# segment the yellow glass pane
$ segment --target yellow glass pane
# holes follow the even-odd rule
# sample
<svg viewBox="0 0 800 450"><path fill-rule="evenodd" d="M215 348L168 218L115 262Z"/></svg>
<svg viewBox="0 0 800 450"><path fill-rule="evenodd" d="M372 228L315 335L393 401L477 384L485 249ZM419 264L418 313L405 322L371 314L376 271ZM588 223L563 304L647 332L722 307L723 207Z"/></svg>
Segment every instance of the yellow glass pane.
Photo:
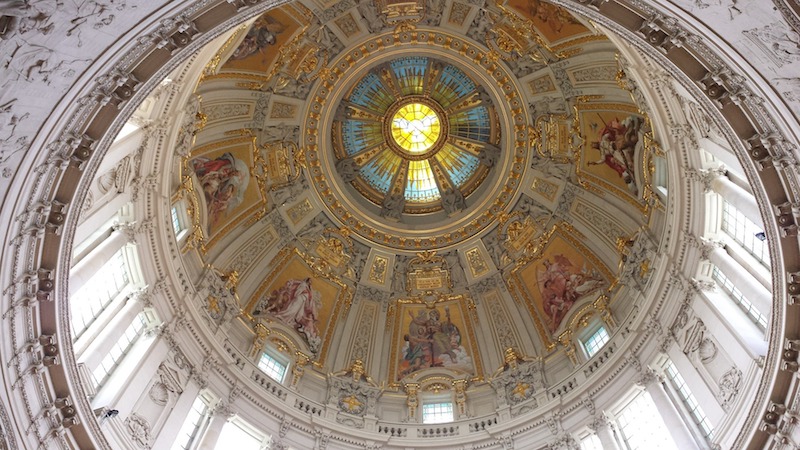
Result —
<svg viewBox="0 0 800 450"><path fill-rule="evenodd" d="M419 161L409 161L408 175L405 192L405 197L407 202L416 203L433 201L440 198L440 193L434 177L433 171L428 160L421 160Z"/></svg>
<svg viewBox="0 0 800 450"><path fill-rule="evenodd" d="M392 120L391 132L396 143L402 148L412 154L420 154L425 152L435 144L441 133L441 124L438 116L429 106L419 103L410 103L400 108L395 114Z"/></svg>

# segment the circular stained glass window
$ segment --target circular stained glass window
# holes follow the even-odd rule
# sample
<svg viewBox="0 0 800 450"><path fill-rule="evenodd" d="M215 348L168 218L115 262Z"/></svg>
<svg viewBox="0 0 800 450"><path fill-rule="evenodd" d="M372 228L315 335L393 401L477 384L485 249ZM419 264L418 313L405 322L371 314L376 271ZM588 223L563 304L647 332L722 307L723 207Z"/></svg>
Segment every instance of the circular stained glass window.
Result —
<svg viewBox="0 0 800 450"><path fill-rule="evenodd" d="M430 106L415 102L404 105L395 113L391 123L391 133L397 145L412 155L423 154L435 144L441 135L441 126L439 118L435 111Z"/></svg>
<svg viewBox="0 0 800 450"><path fill-rule="evenodd" d="M359 79L343 98L332 129L337 168L342 178L373 203L381 207L383 215L398 217L398 213L417 214L444 210L449 213L465 208L466 199L486 177L499 151L495 144L500 138L492 104L487 92L456 66L426 57L405 57L390 61L372 70ZM496 153L486 158L487 150Z"/></svg>

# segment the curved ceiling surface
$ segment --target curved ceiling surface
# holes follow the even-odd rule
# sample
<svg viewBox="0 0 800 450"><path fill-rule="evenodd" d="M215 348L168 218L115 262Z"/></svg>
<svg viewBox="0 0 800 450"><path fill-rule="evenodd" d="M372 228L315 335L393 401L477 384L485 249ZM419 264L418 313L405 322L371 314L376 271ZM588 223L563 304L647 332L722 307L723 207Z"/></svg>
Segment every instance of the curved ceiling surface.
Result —
<svg viewBox="0 0 800 450"><path fill-rule="evenodd" d="M137 110L102 162L93 158L86 174L98 171L94 181L77 177L97 146L90 134L65 134L70 157L48 160L34 183L69 170L57 193L86 199L66 236L81 238L72 255L57 255L59 268L73 258L68 281L86 285L101 234L126 248L113 256L114 264L142 264L127 272L140 288L129 297L140 298L148 325L168 344L155 372L162 384L138 399L163 407L169 374L209 389L226 415L233 405L268 424L280 420L280 436L320 444L319 424L342 448L370 447L374 435L399 448L433 430L419 418L419 399L453 398L454 424L435 429L459 444L485 438L478 446L513 446L513 432L521 442L570 446L577 426L599 419L635 377L643 385L653 378L648 366L670 350L682 350L719 395L710 403L728 427L743 423L731 413L767 390L751 386L738 390L744 367L751 382L764 370L760 340L743 357L718 344L688 300L711 282L692 277L709 267L693 261L714 251L696 217L675 217L686 210L698 215L688 183L710 185L710 171L683 167L688 151L660 148L674 114L691 125L709 101L694 89L688 96L656 61L676 46L650 23L636 30L658 49L641 50L589 20L540 1L345 1L301 0L269 9L200 51L160 84ZM113 86L99 102L121 115L139 80L115 73L97 81ZM35 203L18 218L47 221L43 241L58 242L64 203ZM56 286L49 270L29 271L17 278L37 288L36 301L67 289L59 272ZM734 102L710 76L697 81L708 97L733 111ZM275 381L257 367L263 353L290 367L287 378ZM754 237L787 234L790 204L772 202L783 215ZM111 218L132 221L95 230L99 215L118 205L117 193L131 200ZM176 35L157 44L177 55L185 37L197 31L176 20ZM45 328L57 328L60 346L69 340L68 326L48 316L56 308L41 301ZM65 345L68 391L82 389L70 345ZM770 431L753 412L739 441ZM585 345L602 328L609 340L597 358ZM17 237L14 250L22 256L22 240L38 246L40 236L28 229ZM104 432L91 420L75 427L77 439ZM761 165L769 151L753 139L751 156ZM734 134L698 120L710 137ZM76 354L86 351L87 334L72 337ZM171 211L172 230L155 218L164 211ZM31 298L21 298L6 314L15 316ZM251 2L231 0L224 7L237 3L242 18ZM466 434L502 429L505 437ZM151 245L122 245L122 235ZM676 183L667 167L689 174ZM641 87L636 82L652 76L658 86ZM94 321L75 314L74 328ZM775 341L769 320L761 336ZM148 406L158 424L167 416ZM662 86L687 105L664 97ZM126 136L141 138L136 151ZM52 345L24 344L52 352ZM779 356L768 354L770 371Z"/></svg>
<svg viewBox="0 0 800 450"><path fill-rule="evenodd" d="M229 37L208 64L196 89L203 124L183 165L185 195L197 203L193 241L209 264L240 275L243 310L253 323L278 323L295 333L296 346L318 364L327 366L338 328L357 289L372 288L396 310L391 357L371 366L380 370L380 381L394 384L441 366L481 380L486 374L469 315L474 287L500 276L514 300L523 304L534 336L531 347L516 349L525 355L551 355L575 328L575 311L630 310L616 295L621 257L634 245L654 247L661 221L651 218L663 202L653 192L652 167L660 152L643 105L633 101L633 85L615 48L600 30L552 5L495 4L484 10L465 3L451 2L446 10L406 9L379 2L365 2L348 9L331 11L325 24L310 19L312 5L293 3L271 10ZM243 261L229 249L242 247L237 237L277 209L297 236L272 259ZM426 305L453 324L455 353L416 354L403 332L415 328L415 305ZM282 311L281 293L303 280L312 280L306 309ZM368 359L367 354L350 354L348 358Z"/></svg>

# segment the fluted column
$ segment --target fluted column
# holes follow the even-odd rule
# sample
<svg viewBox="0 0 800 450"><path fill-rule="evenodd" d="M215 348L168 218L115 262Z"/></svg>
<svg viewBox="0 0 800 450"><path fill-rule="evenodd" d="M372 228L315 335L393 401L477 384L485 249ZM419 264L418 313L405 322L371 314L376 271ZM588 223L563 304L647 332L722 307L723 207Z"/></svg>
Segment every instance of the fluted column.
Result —
<svg viewBox="0 0 800 450"><path fill-rule="evenodd" d="M675 444L678 449L692 449L698 447L697 443L691 434L686 424L672 401L667 394L663 385L663 381L661 376L657 374L651 368L643 372L637 383L645 388L645 389L651 397Z"/></svg>
<svg viewBox="0 0 800 450"><path fill-rule="evenodd" d="M599 439L602 446L603 450L621 450L614 435L614 433L610 419L602 412L589 426L590 428L594 430Z"/></svg>

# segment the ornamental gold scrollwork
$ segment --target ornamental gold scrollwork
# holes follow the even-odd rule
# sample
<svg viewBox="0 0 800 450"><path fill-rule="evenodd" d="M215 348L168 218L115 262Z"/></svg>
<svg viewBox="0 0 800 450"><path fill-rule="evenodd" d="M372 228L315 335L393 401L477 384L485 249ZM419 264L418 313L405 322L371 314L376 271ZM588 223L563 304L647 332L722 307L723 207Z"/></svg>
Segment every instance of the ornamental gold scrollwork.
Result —
<svg viewBox="0 0 800 450"><path fill-rule="evenodd" d="M200 214L200 203L195 189L193 180L189 166L189 156L182 159L181 182L177 195L177 199L184 199L188 203L186 207L187 214L191 217L191 224L189 234L185 244L182 250L185 253L193 249L199 250L202 254L206 254L206 241L201 219Z"/></svg>
<svg viewBox="0 0 800 450"><path fill-rule="evenodd" d="M575 142L574 123L571 132L567 124L569 119L568 115L558 114L549 114L551 115L541 116L537 119L534 128L536 137L538 142L533 146L540 156L550 159L558 163L567 163L573 161Z"/></svg>
<svg viewBox="0 0 800 450"><path fill-rule="evenodd" d="M527 47L517 49L513 49L519 54L528 54L536 61L542 63L546 63L553 60L563 59L568 56L562 51L556 51L545 42L530 20L521 17L513 11L501 4L495 3L500 13L499 17L495 21L495 27L504 30L507 36L515 40L520 46L523 41Z"/></svg>
<svg viewBox="0 0 800 450"><path fill-rule="evenodd" d="M417 256L411 259L408 264L410 270L407 272L406 291L410 293L423 293L429 295L438 292L444 292L449 291L453 287L447 263L443 257L437 255L435 251L426 250L417 254Z"/></svg>

